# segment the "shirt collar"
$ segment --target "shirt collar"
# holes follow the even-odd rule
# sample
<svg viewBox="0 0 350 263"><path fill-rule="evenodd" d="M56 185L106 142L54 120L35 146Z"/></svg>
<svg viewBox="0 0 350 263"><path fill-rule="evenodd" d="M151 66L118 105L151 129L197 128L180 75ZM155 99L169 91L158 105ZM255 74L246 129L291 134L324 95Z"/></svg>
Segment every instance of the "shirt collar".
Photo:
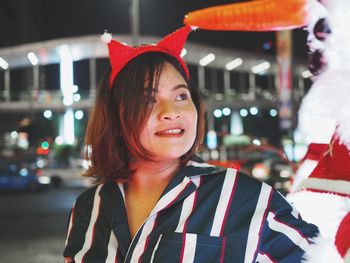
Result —
<svg viewBox="0 0 350 263"><path fill-rule="evenodd" d="M174 205L184 199L192 193L199 187L191 180L194 178L200 176L204 176L213 175L220 172L224 169L208 164L204 162L196 156L193 156L187 163L185 166L180 169L171 180L161 195L159 200L151 213L152 214L158 213L160 211L168 208ZM113 231L118 240L122 254L125 255L129 244L131 241L125 206L125 198L123 186L121 183L109 182L110 183L105 183L100 192L101 202L103 209L106 213L106 216Z"/></svg>

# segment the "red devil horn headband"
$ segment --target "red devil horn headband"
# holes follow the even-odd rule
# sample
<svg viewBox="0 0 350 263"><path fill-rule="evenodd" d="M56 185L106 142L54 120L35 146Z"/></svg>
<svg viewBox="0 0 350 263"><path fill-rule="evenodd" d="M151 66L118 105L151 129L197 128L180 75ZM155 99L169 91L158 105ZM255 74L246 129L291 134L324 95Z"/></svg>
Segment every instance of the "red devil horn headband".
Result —
<svg viewBox="0 0 350 263"><path fill-rule="evenodd" d="M184 70L189 79L189 72L187 67L185 63L181 57L181 52L184 46L187 39L189 32L193 29L189 26L185 26L181 28L163 38L158 44L154 45L148 45L137 47L132 47L124 44L112 39L112 37L109 33L105 33L102 37L103 41L108 44L109 56L110 61L112 69L110 77L110 87L112 86L113 82L117 75L122 69L126 64L134 58L144 53L151 52L159 52L168 54L176 58Z"/></svg>

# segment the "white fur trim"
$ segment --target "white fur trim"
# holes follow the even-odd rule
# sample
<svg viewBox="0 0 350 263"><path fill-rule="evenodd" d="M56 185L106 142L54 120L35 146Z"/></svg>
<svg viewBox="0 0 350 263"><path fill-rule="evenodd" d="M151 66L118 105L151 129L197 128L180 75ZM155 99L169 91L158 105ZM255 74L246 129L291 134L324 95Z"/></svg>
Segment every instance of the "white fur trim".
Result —
<svg viewBox="0 0 350 263"><path fill-rule="evenodd" d="M311 173L315 168L317 165L318 161L306 159L299 167L293 180L293 183L290 189L291 194L292 193L296 191L299 187L300 183L307 179Z"/></svg>
<svg viewBox="0 0 350 263"><path fill-rule="evenodd" d="M106 44L109 44L110 43L112 39L112 35L110 33L106 32L101 36L101 40Z"/></svg>
<svg viewBox="0 0 350 263"><path fill-rule="evenodd" d="M344 263L350 263L350 248L349 248L346 253L344 257Z"/></svg>
<svg viewBox="0 0 350 263"><path fill-rule="evenodd" d="M308 249L303 257L303 263L331 263L329 262L336 263L344 263L344 262L339 253L334 243L329 239L324 238L320 236L318 236L312 240L314 243L310 245Z"/></svg>
<svg viewBox="0 0 350 263"><path fill-rule="evenodd" d="M307 222L315 224L319 227L320 233L323 237L335 240L335 236L337 232L340 223L343 219L346 214L350 211L350 198L338 195L327 193L322 193L307 191L304 190L287 195L287 200L293 204L300 213L303 219Z"/></svg>
<svg viewBox="0 0 350 263"><path fill-rule="evenodd" d="M335 180L316 178L308 178L299 184L299 189L307 188L336 193L350 195L350 183L349 181L341 180Z"/></svg>

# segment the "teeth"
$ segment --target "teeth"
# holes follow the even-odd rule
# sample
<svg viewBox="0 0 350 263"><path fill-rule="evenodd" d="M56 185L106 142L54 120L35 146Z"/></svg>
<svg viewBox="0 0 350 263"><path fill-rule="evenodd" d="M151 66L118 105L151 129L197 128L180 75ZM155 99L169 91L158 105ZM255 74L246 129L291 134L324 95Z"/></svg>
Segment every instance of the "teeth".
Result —
<svg viewBox="0 0 350 263"><path fill-rule="evenodd" d="M160 134L180 134L181 133L181 129L171 129L169 130L164 131L158 133Z"/></svg>

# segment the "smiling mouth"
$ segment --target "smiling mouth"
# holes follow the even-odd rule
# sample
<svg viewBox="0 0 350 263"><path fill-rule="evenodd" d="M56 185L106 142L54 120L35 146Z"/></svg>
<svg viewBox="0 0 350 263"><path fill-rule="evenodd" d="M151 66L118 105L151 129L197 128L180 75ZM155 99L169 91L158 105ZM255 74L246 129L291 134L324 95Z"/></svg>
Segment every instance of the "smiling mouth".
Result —
<svg viewBox="0 0 350 263"><path fill-rule="evenodd" d="M159 136L167 136L182 135L184 133L184 129L168 129L170 130L165 130L154 133Z"/></svg>

